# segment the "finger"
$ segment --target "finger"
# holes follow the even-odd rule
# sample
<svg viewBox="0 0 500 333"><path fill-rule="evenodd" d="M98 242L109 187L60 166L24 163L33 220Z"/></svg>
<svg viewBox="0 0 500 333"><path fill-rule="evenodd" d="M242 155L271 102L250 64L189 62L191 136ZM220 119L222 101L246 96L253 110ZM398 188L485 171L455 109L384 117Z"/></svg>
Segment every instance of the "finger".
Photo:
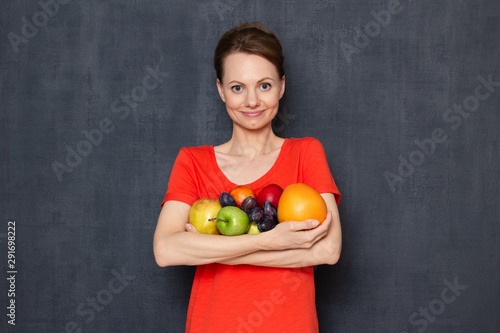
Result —
<svg viewBox="0 0 500 333"><path fill-rule="evenodd" d="M319 221L313 219L309 219L300 222L294 221L292 221L293 226L292 224L294 230L297 231L313 229L319 225Z"/></svg>
<svg viewBox="0 0 500 333"><path fill-rule="evenodd" d="M302 224L298 230L304 230L316 228L320 228L327 229L331 220L331 212L329 211L326 216L322 223L319 223L319 221L314 219L309 219L299 223L303 223Z"/></svg>
<svg viewBox="0 0 500 333"><path fill-rule="evenodd" d="M314 233L315 241L316 241L322 238L327 235L330 228L330 226L331 220L330 220L327 218L322 224L315 228L310 231L312 233Z"/></svg>
<svg viewBox="0 0 500 333"><path fill-rule="evenodd" d="M332 217L331 212L328 212L328 213L325 219L322 224L323 227L323 225L326 226L328 229L332 221Z"/></svg>
<svg viewBox="0 0 500 333"><path fill-rule="evenodd" d="M325 218L320 225L322 226L324 225L328 226L331 221L332 217L332 215L331 211L327 211L327 213L325 217ZM317 220L312 220L315 221Z"/></svg>
<svg viewBox="0 0 500 333"><path fill-rule="evenodd" d="M313 244L325 237L327 234L328 229L322 230L318 228L313 231L317 232L312 241Z"/></svg>
<svg viewBox="0 0 500 333"><path fill-rule="evenodd" d="M198 233L197 229L192 225L192 224L188 223L186 225L186 231L190 232L194 232Z"/></svg>
<svg viewBox="0 0 500 333"><path fill-rule="evenodd" d="M332 216L332 212L330 211L328 211L324 221L323 222L323 223L327 221L330 221Z"/></svg>

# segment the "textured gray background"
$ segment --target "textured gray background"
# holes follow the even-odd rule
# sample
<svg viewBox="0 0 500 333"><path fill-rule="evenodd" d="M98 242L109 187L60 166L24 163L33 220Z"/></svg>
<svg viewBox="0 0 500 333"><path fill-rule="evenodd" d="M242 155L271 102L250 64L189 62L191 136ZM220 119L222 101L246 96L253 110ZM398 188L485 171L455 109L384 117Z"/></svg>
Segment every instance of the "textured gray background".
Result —
<svg viewBox="0 0 500 333"><path fill-rule="evenodd" d="M244 21L261 20L282 39L286 58L287 87L275 128L280 137L316 137L323 143L335 179L343 197L339 206L345 243L339 264L319 267L316 272L317 303L321 332L499 332L500 300L499 171L500 87L496 88L467 119L463 117L457 129L443 119L447 109L473 95L480 76L500 82L500 1L401 1L401 10L367 40L356 39L356 27L375 29L372 13L387 9L389 1L197 1L72 1L66 4L16 50L8 39L9 32L22 36L23 17L30 21L42 7L35 1L2 1L0 9L1 188L0 263L1 332L64 332L66 325L75 325L83 332L183 332L194 267L157 268L152 251L153 234L172 165L180 146L225 143L231 136L231 122L216 92L212 53L222 32ZM391 190L384 173L398 174L399 156L407 159L418 148L413 140L430 138L434 129L442 128L448 139ZM60 181L51 166L54 161L66 164L67 147L74 149L104 118L109 118L115 128ZM7 221L16 220L17 241L16 326L6 325ZM112 105L120 96L138 92L148 66L169 74L129 114L113 111ZM455 279L467 287L450 303L439 309L442 290ZM106 290L115 272L131 276L127 286L115 295ZM114 296L108 304L94 311L87 302L108 295ZM347 57L340 47L358 43L358 52ZM418 312L431 305L438 314L426 317Z"/></svg>

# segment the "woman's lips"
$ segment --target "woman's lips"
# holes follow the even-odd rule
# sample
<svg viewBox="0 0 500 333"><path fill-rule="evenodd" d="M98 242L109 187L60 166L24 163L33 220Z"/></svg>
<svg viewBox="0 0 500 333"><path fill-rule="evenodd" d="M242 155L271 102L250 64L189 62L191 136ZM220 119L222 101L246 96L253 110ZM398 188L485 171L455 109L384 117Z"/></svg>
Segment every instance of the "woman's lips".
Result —
<svg viewBox="0 0 500 333"><path fill-rule="evenodd" d="M243 112L244 115L248 117L252 117L251 118L260 116L264 111L259 111L255 112Z"/></svg>

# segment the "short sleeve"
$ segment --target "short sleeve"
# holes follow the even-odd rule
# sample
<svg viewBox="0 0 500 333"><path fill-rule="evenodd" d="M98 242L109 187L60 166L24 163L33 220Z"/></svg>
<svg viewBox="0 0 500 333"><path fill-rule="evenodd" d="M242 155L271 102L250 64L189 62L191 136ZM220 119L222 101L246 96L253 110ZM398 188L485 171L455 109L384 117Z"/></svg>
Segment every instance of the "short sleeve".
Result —
<svg viewBox="0 0 500 333"><path fill-rule="evenodd" d="M173 200L184 202L190 205L198 198L198 193L194 173L194 164L192 158L185 148L181 148L173 165L168 184L168 188L162 203L161 208L166 201Z"/></svg>
<svg viewBox="0 0 500 333"><path fill-rule="evenodd" d="M305 149L303 163L303 175L304 183L314 188L320 193L333 193L335 197L338 206L341 197L340 193L336 185L330 170L323 145L321 143L318 139L311 138Z"/></svg>

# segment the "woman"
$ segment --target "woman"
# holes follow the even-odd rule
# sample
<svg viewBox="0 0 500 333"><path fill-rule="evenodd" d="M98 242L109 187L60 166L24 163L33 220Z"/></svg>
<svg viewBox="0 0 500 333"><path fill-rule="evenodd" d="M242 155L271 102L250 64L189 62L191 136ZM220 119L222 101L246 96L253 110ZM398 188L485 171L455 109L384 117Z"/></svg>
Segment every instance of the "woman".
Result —
<svg viewBox="0 0 500 333"><path fill-rule="evenodd" d="M214 63L217 76L217 89L234 124L231 140L219 146L207 145L195 147L181 148L173 166L154 237L154 253L157 264L162 267L176 265L197 265L186 321L186 332L318 332L318 322L316 314L313 265L335 264L339 258L341 249L341 232L337 204L341 198L328 166L323 146L314 138L280 138L273 133L271 122L278 112L279 102L285 91L282 48L277 36L257 23L236 27L223 35L216 49ZM262 186L272 183L285 187L298 182L306 183L320 192L327 205L328 213L322 224L314 220L299 222L292 221L280 223L272 230L254 235L227 236L200 234L188 221L189 206L197 199L205 197L218 198L221 192L228 192L238 185L248 185L257 195Z"/></svg>

